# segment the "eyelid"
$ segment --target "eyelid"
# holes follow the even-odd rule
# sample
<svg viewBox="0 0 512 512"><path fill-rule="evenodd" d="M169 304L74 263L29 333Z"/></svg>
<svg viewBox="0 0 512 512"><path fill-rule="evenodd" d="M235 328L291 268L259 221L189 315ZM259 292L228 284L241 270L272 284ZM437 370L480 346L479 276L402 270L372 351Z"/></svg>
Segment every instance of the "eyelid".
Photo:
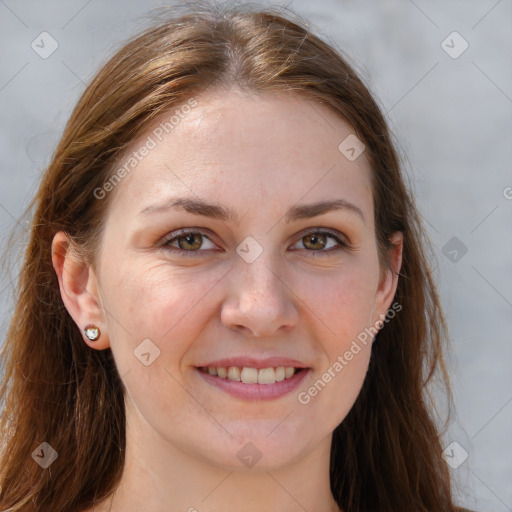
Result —
<svg viewBox="0 0 512 512"><path fill-rule="evenodd" d="M172 241L190 234L199 234L203 237L207 239L212 243L216 243L212 239L208 229L202 228L181 228L183 229L176 230L165 236L158 245L162 248L174 253L181 254L187 253L187 255L197 253L206 252L214 249L201 250L201 249L194 251L188 251L167 244Z"/></svg>
<svg viewBox="0 0 512 512"><path fill-rule="evenodd" d="M300 251L305 252L311 258L333 257L340 254L340 251L348 251L351 249L351 245L345 241L346 237L341 233L336 230L332 230L328 228L315 228L301 232L298 236L298 240L293 245L301 242L302 238L311 234L320 234L325 236L334 240L336 244L335 246L320 250L313 250L305 248L293 248L291 252Z"/></svg>
<svg viewBox="0 0 512 512"><path fill-rule="evenodd" d="M189 234L199 234L209 240L210 242L215 243L209 234L209 230L205 228L195 228L183 228L175 231L165 236L159 244L159 247L179 255L193 256L198 253L202 253L210 251L215 249L188 251L167 244L173 240ZM350 249L350 243L345 235L338 231L330 228L317 227L308 228L298 233L297 240L293 245L297 243L304 237L310 234L324 234L334 239L339 245L336 249ZM334 247L327 250L317 250L299 249L305 250L312 254L327 254L333 252Z"/></svg>
<svg viewBox="0 0 512 512"><path fill-rule="evenodd" d="M309 234L314 234L318 233L322 234L329 235L338 241L341 245L345 247L349 247L350 243L346 235L336 230L330 228L318 227L308 228L297 235L299 240L305 236ZM324 251L315 251L318 252L326 252Z"/></svg>

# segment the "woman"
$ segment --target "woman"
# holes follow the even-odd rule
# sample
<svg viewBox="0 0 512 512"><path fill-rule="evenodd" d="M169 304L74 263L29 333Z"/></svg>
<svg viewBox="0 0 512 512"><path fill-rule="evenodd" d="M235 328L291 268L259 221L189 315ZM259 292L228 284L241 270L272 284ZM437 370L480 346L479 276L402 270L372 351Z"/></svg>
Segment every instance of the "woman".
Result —
<svg viewBox="0 0 512 512"><path fill-rule="evenodd" d="M382 114L366 88L338 51L309 32L302 21L275 9L251 6L215 7L192 5L136 36L108 61L79 99L34 200L35 212L15 309L2 353L5 372L0 390L5 407L1 419L4 438L0 474L0 509L12 511L258 511L454 511L449 476L425 387L438 369L451 396L442 353L446 333L441 307L424 252L425 240L414 203L402 180L398 157Z"/></svg>

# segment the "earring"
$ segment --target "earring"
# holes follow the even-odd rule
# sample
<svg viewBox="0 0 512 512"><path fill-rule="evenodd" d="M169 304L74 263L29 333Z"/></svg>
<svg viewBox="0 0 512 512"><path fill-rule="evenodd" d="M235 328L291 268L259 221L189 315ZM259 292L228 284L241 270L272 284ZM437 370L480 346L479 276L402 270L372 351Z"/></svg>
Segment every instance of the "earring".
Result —
<svg viewBox="0 0 512 512"><path fill-rule="evenodd" d="M92 324L88 324L85 328L83 332L86 337L91 341L97 341L101 335L100 328Z"/></svg>

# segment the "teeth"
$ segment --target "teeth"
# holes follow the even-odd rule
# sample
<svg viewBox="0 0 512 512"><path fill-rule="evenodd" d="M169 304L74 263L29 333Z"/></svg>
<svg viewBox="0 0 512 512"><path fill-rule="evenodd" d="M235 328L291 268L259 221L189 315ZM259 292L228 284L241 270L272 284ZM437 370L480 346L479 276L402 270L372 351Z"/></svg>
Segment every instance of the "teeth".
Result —
<svg viewBox="0 0 512 512"><path fill-rule="evenodd" d="M275 370L275 379L276 381L280 381L284 380L286 376L286 372L285 368L281 366L282 367L277 367Z"/></svg>
<svg viewBox="0 0 512 512"><path fill-rule="evenodd" d="M293 367L285 367L281 366L276 368L268 367L270 368L259 369L248 367L230 367L226 368L220 367L208 367L205 371L211 375L229 379L229 380L242 382L246 383L271 384L287 379L293 376L297 370Z"/></svg>
<svg viewBox="0 0 512 512"><path fill-rule="evenodd" d="M228 374L228 379L234 381L240 381L241 379L241 370L237 367L229 367Z"/></svg>
<svg viewBox="0 0 512 512"><path fill-rule="evenodd" d="M261 369L258 373L258 383L261 384L271 384L276 382L276 374L274 369L272 368L264 368L266 369ZM293 373L293 368L292 370L292 375Z"/></svg>
<svg viewBox="0 0 512 512"><path fill-rule="evenodd" d="M241 381L245 383L257 383L258 381L258 377L259 373L257 369L253 368L244 367L241 372Z"/></svg>
<svg viewBox="0 0 512 512"><path fill-rule="evenodd" d="M290 378L294 373L294 368L290 367L286 367L285 370L285 378Z"/></svg>

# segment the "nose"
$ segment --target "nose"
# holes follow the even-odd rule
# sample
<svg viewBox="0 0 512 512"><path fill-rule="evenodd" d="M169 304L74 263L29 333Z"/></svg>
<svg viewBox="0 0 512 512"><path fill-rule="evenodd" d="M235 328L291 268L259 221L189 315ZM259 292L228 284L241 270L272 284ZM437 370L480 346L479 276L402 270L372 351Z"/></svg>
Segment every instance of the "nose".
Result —
<svg viewBox="0 0 512 512"><path fill-rule="evenodd" d="M292 289L285 282L279 271L270 260L262 255L255 261L249 264L242 260L238 262L233 272L230 272L228 295L222 306L221 319L222 323L229 328L249 334L255 337L267 337L290 330L298 323L299 315L294 303L296 299Z"/></svg>

